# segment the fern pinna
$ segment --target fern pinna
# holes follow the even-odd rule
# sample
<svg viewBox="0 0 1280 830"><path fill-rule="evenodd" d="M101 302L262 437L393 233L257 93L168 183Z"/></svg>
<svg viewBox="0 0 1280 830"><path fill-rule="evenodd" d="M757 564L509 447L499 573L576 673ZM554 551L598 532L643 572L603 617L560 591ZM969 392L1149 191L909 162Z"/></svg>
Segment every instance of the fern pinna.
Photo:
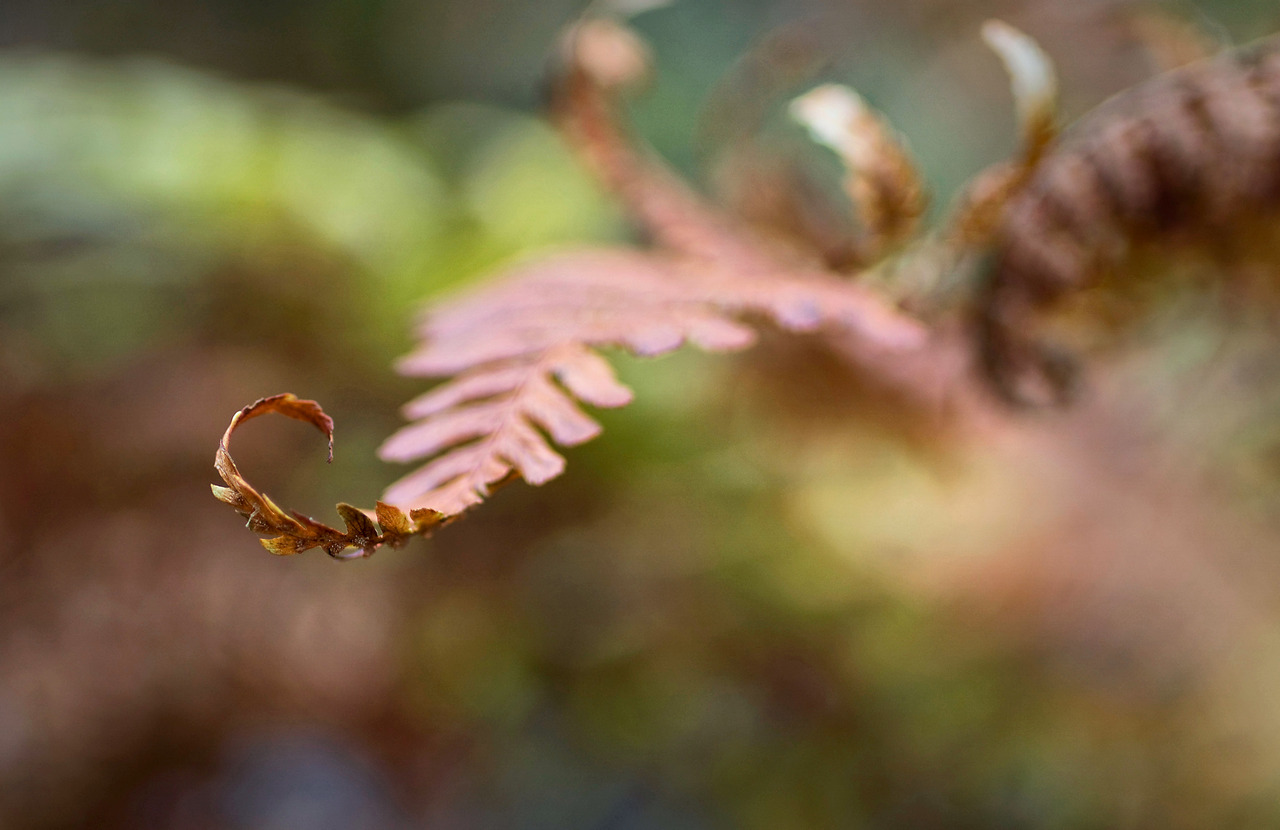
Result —
<svg viewBox="0 0 1280 830"><path fill-rule="evenodd" d="M281 510L239 476L226 447L240 422L269 411L311 422L330 435L332 426L316 404L287 395L264 399L238 413L220 446L217 465L226 485L214 493L242 513L271 552L286 555L318 547L338 558L355 558L413 535L428 535L486 498L495 487L516 478L540 485L561 474L566 463L556 447L572 447L598 436L601 427L581 407L622 407L633 398L598 350L616 349L651 357L691 344L717 353L743 349L755 342L757 325L770 324L791 332L826 331L859 369L896 385L927 385L920 356L936 359L940 341L935 332L880 293L823 264L816 255L768 242L707 203L623 128L617 94L646 71L645 47L623 25L591 18L575 26L565 39L553 95L552 116L576 153L623 204L653 244L650 250L611 248L562 252L516 266L509 273L429 309L417 330L421 345L397 367L405 375L447 379L404 408L413 422L384 442L379 454L387 461L426 463L390 487L374 512L340 505L345 532ZM901 241L923 208L919 178L893 132L846 89L817 91L795 109L817 139L836 150L849 170L845 185L857 215L881 217L860 229L868 250L884 252Z"/></svg>

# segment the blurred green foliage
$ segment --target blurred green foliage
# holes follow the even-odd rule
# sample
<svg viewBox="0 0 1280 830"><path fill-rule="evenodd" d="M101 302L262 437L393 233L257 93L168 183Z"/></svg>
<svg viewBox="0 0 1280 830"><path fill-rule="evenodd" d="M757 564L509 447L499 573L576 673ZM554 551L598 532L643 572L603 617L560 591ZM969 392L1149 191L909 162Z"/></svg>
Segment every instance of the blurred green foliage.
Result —
<svg viewBox="0 0 1280 830"><path fill-rule="evenodd" d="M209 275L233 265L254 270L263 281L301 247L335 263L346 275L345 302L356 315L339 332L353 348L372 341L362 357L383 364L405 341L408 313L420 301L521 251L565 240L616 235L614 214L547 128L534 118L480 106L444 105L405 122L378 121L282 88L252 88L155 61L108 65L75 57L10 57L0 68L0 191L6 194L4 236L11 255L3 307L21 314L63 362L98 364L197 323L201 309L173 301L178 294L199 296ZM185 321L169 312L191 313Z"/></svg>

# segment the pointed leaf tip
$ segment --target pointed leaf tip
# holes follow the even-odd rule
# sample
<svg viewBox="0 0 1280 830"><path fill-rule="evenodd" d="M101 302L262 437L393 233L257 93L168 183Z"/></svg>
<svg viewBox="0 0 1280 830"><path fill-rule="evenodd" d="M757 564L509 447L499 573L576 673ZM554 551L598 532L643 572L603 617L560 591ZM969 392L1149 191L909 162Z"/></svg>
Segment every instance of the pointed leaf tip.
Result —
<svg viewBox="0 0 1280 830"><path fill-rule="evenodd" d="M986 22L982 29L982 36L988 47L998 55L1009 75L1023 141L1029 150L1038 151L1054 137L1058 92L1058 83L1053 61L1032 37L1005 22L993 19Z"/></svg>
<svg viewBox="0 0 1280 830"><path fill-rule="evenodd" d="M410 518L414 524L415 532L418 532L435 527L443 523L449 516L441 511L427 508L412 509L410 513Z"/></svg>
<svg viewBox="0 0 1280 830"><path fill-rule="evenodd" d="M275 555L282 556L293 555L301 552L306 548L300 547L300 540L296 537L284 535L272 538L259 540L260 544L270 552Z"/></svg>
<svg viewBox="0 0 1280 830"><path fill-rule="evenodd" d="M234 489L211 484L210 487L215 498L234 507L239 507L245 504Z"/></svg>
<svg viewBox="0 0 1280 830"><path fill-rule="evenodd" d="M384 533L405 536L412 534L412 527L409 519L402 510L393 505L378 500L375 506L377 521Z"/></svg>
<svg viewBox="0 0 1280 830"><path fill-rule="evenodd" d="M380 534L376 525L362 510L346 503L339 503L335 508L346 524L349 537L371 540L378 538Z"/></svg>

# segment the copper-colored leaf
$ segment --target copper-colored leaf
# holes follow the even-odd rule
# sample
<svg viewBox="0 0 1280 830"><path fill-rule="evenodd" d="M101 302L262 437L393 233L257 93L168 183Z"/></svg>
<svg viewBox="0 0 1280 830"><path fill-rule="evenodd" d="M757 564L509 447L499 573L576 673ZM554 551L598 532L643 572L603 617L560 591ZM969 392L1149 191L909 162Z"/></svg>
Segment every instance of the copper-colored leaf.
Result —
<svg viewBox="0 0 1280 830"><path fill-rule="evenodd" d="M263 398L245 407L233 418L224 435L222 441L224 450L234 430L242 423L265 414L274 413L309 423L324 433L328 441L328 455L331 462L333 453L333 437L334 425L332 420L314 400L299 399L293 394L286 393Z"/></svg>
<svg viewBox="0 0 1280 830"><path fill-rule="evenodd" d="M215 459L215 466L226 486L211 485L214 497L231 506L247 520L247 527L253 532L272 537L260 540L265 548L275 555L292 555L319 547L335 558L353 558L344 551L352 547L362 549L356 556L367 556L383 543L400 544L408 535L425 534L441 523L441 517L411 526L402 511L379 502L377 515L383 527L381 531L364 511L344 503L336 506L346 525L346 533L297 513L287 513L249 483L239 472L229 452L229 442L236 429L246 421L264 414L274 413L310 423L322 431L328 439L330 460L333 446L333 422L315 401L297 399L293 394L283 394L261 399L237 412L231 421L219 444Z"/></svg>

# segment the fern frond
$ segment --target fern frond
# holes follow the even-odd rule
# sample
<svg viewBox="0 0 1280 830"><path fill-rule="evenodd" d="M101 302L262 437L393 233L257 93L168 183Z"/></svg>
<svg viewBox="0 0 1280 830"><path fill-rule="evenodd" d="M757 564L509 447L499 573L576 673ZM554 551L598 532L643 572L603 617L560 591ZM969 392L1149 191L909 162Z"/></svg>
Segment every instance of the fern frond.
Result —
<svg viewBox="0 0 1280 830"><path fill-rule="evenodd" d="M868 292L827 275L765 269L753 273L729 272L708 265L620 249L569 253L517 268L507 277L436 308L419 327L423 345L400 362L400 372L418 377L456 377L405 406L405 416L419 420L392 436L380 449L382 459L403 462L429 459L424 467L388 488L383 500L407 509L430 508L451 516L481 501L493 486L517 475L536 485L560 475L565 460L552 446L572 447L594 438L601 429L577 404L616 408L630 402L631 394L594 349L613 346L639 356L656 356L690 343L710 351L736 351L752 345L757 335L745 318L762 317L789 331L812 331L824 326L837 327L872 351L899 351L921 345L926 332L916 321L895 312Z"/></svg>
<svg viewBox="0 0 1280 830"><path fill-rule="evenodd" d="M426 460L425 466L389 487L383 499L409 509L433 509L452 516L483 500L494 486L518 476L539 485L562 473L565 461L554 447L571 447L596 437L601 427L578 406L617 407L632 399L595 349L615 347L639 356L657 356L689 343L713 352L737 351L756 342L751 322L759 317L792 332L834 329L863 356L914 349L926 341L925 327L870 291L829 272L807 270L761 242L707 202L631 135L620 118L617 93L647 72L647 53L629 30L614 21L591 18L573 27L565 39L552 109L555 120L573 148L657 244L653 252L608 248L561 254L523 265L481 288L435 307L418 328L421 346L398 364L404 375L451 379L405 407L406 416L418 421L393 435L380 449L382 459L403 462Z"/></svg>
<svg viewBox="0 0 1280 830"><path fill-rule="evenodd" d="M349 527L345 532L281 511L239 477L222 445L217 463L227 485L214 493L248 518L254 531L277 536L263 543L279 554L319 547L338 557L367 555L382 544L400 544L410 535L428 535L487 497L494 487L516 478L541 485L562 473L566 461L559 451L596 438L602 427L581 408L625 406L633 397L597 350L614 348L639 356L657 356L689 344L714 352L740 351L754 343L762 321L792 332L830 331L860 367L900 378L931 339L928 328L887 300L844 276L798 263L795 252L778 250L711 205L625 130L613 95L645 69L642 46L618 24L592 19L572 28L553 102L554 118L576 152L614 194L655 244L654 250L608 249L568 251L515 267L504 276L434 307L419 325L420 347L399 362L399 371L410 376L448 379L405 407L406 416L415 421L389 438L378 451L384 460L425 464L388 489L373 518L344 504L338 509ZM265 411L311 419L313 404L282 396L247 407L231 425Z"/></svg>

